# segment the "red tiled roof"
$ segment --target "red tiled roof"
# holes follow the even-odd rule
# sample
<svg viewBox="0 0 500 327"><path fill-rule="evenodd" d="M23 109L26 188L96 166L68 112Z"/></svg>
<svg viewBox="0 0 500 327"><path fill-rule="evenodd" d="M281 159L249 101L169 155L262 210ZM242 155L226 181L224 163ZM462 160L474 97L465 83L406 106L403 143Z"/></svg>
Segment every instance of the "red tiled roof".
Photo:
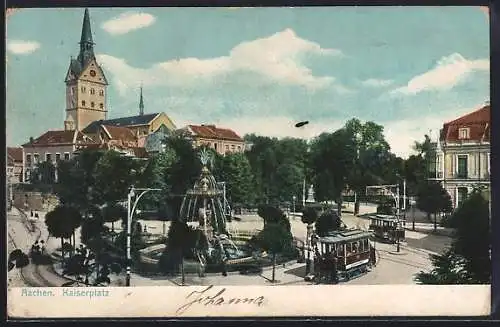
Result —
<svg viewBox="0 0 500 327"><path fill-rule="evenodd" d="M136 139L134 134L133 131L126 127L116 126L106 125L102 125L103 128L107 131L111 138L112 139L125 141L132 142L136 142Z"/></svg>
<svg viewBox="0 0 500 327"><path fill-rule="evenodd" d="M490 105L487 105L479 109L449 122L445 123L441 132L440 140L455 141L459 140L459 129L466 127L470 128L469 133L469 138L466 140L479 141L481 140L486 141L490 141Z"/></svg>
<svg viewBox="0 0 500 327"><path fill-rule="evenodd" d="M219 128L214 125L188 125L191 130L196 134L196 136L207 138L216 139L220 139L238 141L242 142L244 140L232 130L229 129Z"/></svg>
<svg viewBox="0 0 500 327"><path fill-rule="evenodd" d="M7 151L9 159L10 160L11 160L14 162L22 162L23 160L23 149L20 147L7 147Z"/></svg>
<svg viewBox="0 0 500 327"><path fill-rule="evenodd" d="M23 144L23 147L36 147L51 146L66 145L70 145L74 144L73 141L75 139L76 143L81 144L91 144L96 142L91 138L78 131L64 130L56 130L54 131L48 131L43 134L39 137L30 142ZM77 132L76 139L75 138L75 133Z"/></svg>

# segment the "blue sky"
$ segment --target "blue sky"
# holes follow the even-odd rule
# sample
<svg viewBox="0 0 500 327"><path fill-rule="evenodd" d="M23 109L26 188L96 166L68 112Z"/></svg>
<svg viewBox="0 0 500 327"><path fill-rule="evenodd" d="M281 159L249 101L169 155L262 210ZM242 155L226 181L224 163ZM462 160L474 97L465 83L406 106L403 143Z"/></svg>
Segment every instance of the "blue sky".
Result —
<svg viewBox="0 0 500 327"><path fill-rule="evenodd" d="M478 108L489 100L489 24L487 15L478 7L311 7L297 8L90 8L90 15L96 55L110 82L107 99L110 118L137 114L139 85L144 84L145 112L166 112L180 128L186 124L215 123L243 134L251 132L272 136L310 137L324 131L333 131L352 117L381 123L393 152L406 157L411 151L411 145L432 129L434 134L444 122ZM71 56L77 56L84 8L66 9L22 9L10 14L7 23L7 145L19 145L49 129L62 129L65 116L65 76ZM311 121L307 128L300 130L293 127L294 122L305 119Z"/></svg>

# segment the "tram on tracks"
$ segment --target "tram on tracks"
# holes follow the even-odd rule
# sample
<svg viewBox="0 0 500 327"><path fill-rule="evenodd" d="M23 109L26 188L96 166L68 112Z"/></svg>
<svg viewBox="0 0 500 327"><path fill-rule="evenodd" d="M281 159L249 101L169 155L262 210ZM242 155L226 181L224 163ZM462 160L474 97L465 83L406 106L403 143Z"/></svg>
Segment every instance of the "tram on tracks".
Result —
<svg viewBox="0 0 500 327"><path fill-rule="evenodd" d="M396 243L405 239L405 229L401 225L402 220L394 216L377 214L378 215L370 216L370 222L369 229L373 231L375 237L381 240L391 243Z"/></svg>
<svg viewBox="0 0 500 327"><path fill-rule="evenodd" d="M316 235L313 238L313 245L315 252L315 262L314 266L316 282L320 282L335 283L343 281L348 281L352 278L359 276L368 272L370 268L375 262L375 248L371 246L370 239L373 235L372 232L355 229L331 232L324 236L320 237Z"/></svg>

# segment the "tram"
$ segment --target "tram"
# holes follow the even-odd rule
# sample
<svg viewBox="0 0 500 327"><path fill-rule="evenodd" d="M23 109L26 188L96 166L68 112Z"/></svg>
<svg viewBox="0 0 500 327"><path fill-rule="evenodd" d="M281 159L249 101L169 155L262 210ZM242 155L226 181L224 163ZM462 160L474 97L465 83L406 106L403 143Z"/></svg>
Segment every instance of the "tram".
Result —
<svg viewBox="0 0 500 327"><path fill-rule="evenodd" d="M354 229L332 232L323 237L313 236L313 246L315 250L315 278L317 282L325 282L336 283L340 281L347 281L353 278L368 272L370 268L375 262L375 250L371 245L369 239L374 235L370 232L357 229Z"/></svg>
<svg viewBox="0 0 500 327"><path fill-rule="evenodd" d="M393 243L400 241L405 239L405 229L401 225L401 220L396 218L395 216L385 215L379 215L370 216L370 222L369 229L373 231L375 236L379 239Z"/></svg>

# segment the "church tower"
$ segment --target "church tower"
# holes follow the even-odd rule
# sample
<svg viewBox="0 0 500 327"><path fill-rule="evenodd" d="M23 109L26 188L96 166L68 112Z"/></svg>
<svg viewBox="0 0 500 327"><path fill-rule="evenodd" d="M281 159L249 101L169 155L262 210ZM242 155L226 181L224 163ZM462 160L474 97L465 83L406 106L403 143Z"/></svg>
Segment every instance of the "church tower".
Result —
<svg viewBox="0 0 500 327"><path fill-rule="evenodd" d="M82 28L79 53L76 59L71 58L65 81L66 85L66 111L65 130L82 130L92 122L98 120L103 120L107 118L106 96L108 83L103 71L97 62L94 53L94 44L92 36L89 13L88 9L85 9Z"/></svg>
<svg viewBox="0 0 500 327"><path fill-rule="evenodd" d="M139 110L139 115L142 116L144 115L144 107L143 94L142 85L141 85L140 89L140 93Z"/></svg>

